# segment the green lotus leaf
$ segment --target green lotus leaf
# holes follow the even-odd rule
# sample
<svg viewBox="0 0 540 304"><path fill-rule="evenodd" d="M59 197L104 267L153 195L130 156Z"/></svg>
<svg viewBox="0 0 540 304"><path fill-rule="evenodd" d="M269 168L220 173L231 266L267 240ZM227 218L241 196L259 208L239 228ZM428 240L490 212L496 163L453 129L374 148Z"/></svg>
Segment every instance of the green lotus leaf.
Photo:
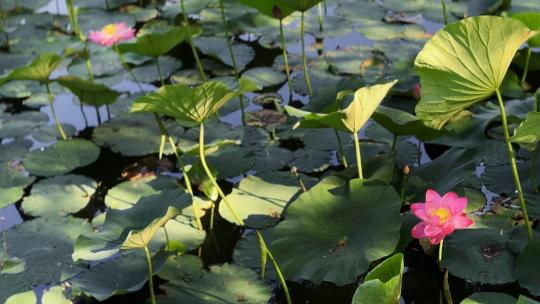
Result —
<svg viewBox="0 0 540 304"><path fill-rule="evenodd" d="M56 79L56 81L62 86L70 90L82 103L99 107L106 104L113 104L121 94L102 84L69 75L70 76L63 76Z"/></svg>
<svg viewBox="0 0 540 304"><path fill-rule="evenodd" d="M148 278L148 268L144 254L142 250L137 250L124 253L109 260L91 267L86 271L71 280L73 294L85 294L93 297L99 301L103 301L114 295L119 295L139 290L143 288ZM152 262L154 273L158 273L163 266L169 254L165 252L161 251L152 257Z"/></svg>
<svg viewBox="0 0 540 304"><path fill-rule="evenodd" d="M131 230L128 235L121 247L121 249L127 250L132 249L139 249L147 247L160 228L163 228L168 221L181 214L179 210L173 207L168 207L167 212L162 217L154 219L148 226L141 230Z"/></svg>
<svg viewBox="0 0 540 304"><path fill-rule="evenodd" d="M34 291L30 289L30 291L20 293L10 296L5 302L5 304L34 304L38 303L36 295Z"/></svg>
<svg viewBox="0 0 540 304"><path fill-rule="evenodd" d="M283 208L300 189L298 182L295 176L288 172L275 172L250 176L241 180L237 188L233 189L232 193L227 196L227 199L233 207L236 212L248 227L261 228L275 225L280 218ZM220 204L219 209L220 215L232 223L236 223L235 219L225 204Z"/></svg>
<svg viewBox="0 0 540 304"><path fill-rule="evenodd" d="M57 140L62 140L61 136L58 132L56 125L48 125L46 126L40 127L32 131L31 135L34 140L46 143L49 142L53 142ZM61 123L62 128L64 132L68 138L75 136L77 133L77 128L71 124Z"/></svg>
<svg viewBox="0 0 540 304"><path fill-rule="evenodd" d="M89 202L97 188L97 183L91 179L80 175L64 175L42 180L33 185L30 195L25 197L21 205L21 209L27 214L34 216L63 216L77 212L84 208Z"/></svg>
<svg viewBox="0 0 540 304"><path fill-rule="evenodd" d="M278 0L258 1L260 0L239 0L239 2L247 6L251 7L255 9L260 13L273 18L279 19L283 19L293 13L294 9L289 7L289 3L282 3ZM276 16L274 11L276 7L279 9L279 16Z"/></svg>
<svg viewBox="0 0 540 304"><path fill-rule="evenodd" d="M49 118L45 113L34 111L26 111L11 115L4 115L0 116L0 138L14 138L23 137L29 134L34 130L40 127L47 125Z"/></svg>
<svg viewBox="0 0 540 304"><path fill-rule="evenodd" d="M444 125L462 111L490 97L500 88L508 68L518 48L536 33L532 31L519 21L508 18L489 16L480 16L468 18L446 26L436 34L424 47L415 60L415 65L420 76L422 90L421 99L416 108L417 116L429 126L440 130Z"/></svg>
<svg viewBox="0 0 540 304"><path fill-rule="evenodd" d="M135 54L157 58L158 57L166 54L179 44L188 39L188 31L190 30L191 36L197 36L201 34L202 28L198 26L190 26L190 29L183 27L174 27L164 33L150 33L137 37L137 41L133 43L126 43L118 45L118 48L121 53L126 53L130 52Z"/></svg>
<svg viewBox="0 0 540 304"><path fill-rule="evenodd" d="M209 37L205 36L203 37L199 37L193 40L195 46L198 48L201 53L219 60L224 64L230 67L233 66L231 57L228 52L224 52L223 46L226 46L227 42L224 37L215 36ZM245 44L237 42L232 42L232 49L235 56L237 68L241 71L255 58L255 51L249 46Z"/></svg>
<svg viewBox="0 0 540 304"><path fill-rule="evenodd" d="M252 90L253 86L252 82L245 79L240 79L240 89L236 91L231 90L228 86L220 82L210 81L204 83L194 88L179 84L162 86L158 91L150 93L145 96L137 98L132 106L132 112L152 112L167 115L189 124L201 124L209 117L218 111L224 105L233 98L247 91Z"/></svg>
<svg viewBox="0 0 540 304"><path fill-rule="evenodd" d="M69 217L43 217L24 222L6 231L8 257L17 257L25 262L25 271L14 274L0 274L0 302L4 302L10 295L28 290L33 286L52 284L56 284L77 274L86 267L72 264L71 255L73 248L73 244L78 235L82 233L91 233L91 226L86 220Z"/></svg>
<svg viewBox="0 0 540 304"><path fill-rule="evenodd" d="M73 256L74 261L83 260L94 261L109 257L119 252L129 235L133 235L132 231L143 231L151 225L151 229L144 232L155 233L149 248L161 248L165 246L166 238L163 229L159 230L157 235L155 227L157 219L166 217L170 206L181 210L183 215L186 209L191 208L191 197L182 189L171 190L165 189L159 194L143 197L131 208L122 210L108 210L102 229L97 233L81 235L76 241ZM166 222L166 228L169 237L169 241L182 243L185 250L191 250L199 246L205 236L204 232L199 231L191 225L191 218L181 215L172 220Z"/></svg>
<svg viewBox="0 0 540 304"><path fill-rule="evenodd" d="M501 234L499 230L491 229L481 228L479 229L471 229L457 230L445 240L443 251L443 265L453 275L466 280L474 282L480 282L486 284L500 284L512 282L516 280L514 272L515 257L508 246L508 234Z"/></svg>
<svg viewBox="0 0 540 304"><path fill-rule="evenodd" d="M226 264L218 266L210 266L210 272L197 273L182 278L174 279L160 286L166 295L157 297L160 304L184 303L197 304L209 304L242 303L267 304L271 296L271 287L259 280L257 275L254 271L234 265Z"/></svg>
<svg viewBox="0 0 540 304"><path fill-rule="evenodd" d="M470 296L463 300L460 304L516 304L516 299L509 295L503 293L493 292L479 292Z"/></svg>
<svg viewBox="0 0 540 304"><path fill-rule="evenodd" d="M302 119L298 125L302 127L320 127L325 126L351 133L356 133L363 127L377 108L392 87L398 81L394 81L384 84L371 86L358 89L354 94L354 98L347 108L338 111L327 113L315 113L304 111L291 107L287 107L287 112L291 115L298 117Z"/></svg>
<svg viewBox="0 0 540 304"><path fill-rule="evenodd" d="M526 118L514 131L514 135L510 138L512 142L521 144L522 145L530 150L535 150L537 145L540 140L540 112L529 112L526 117Z"/></svg>
<svg viewBox="0 0 540 304"><path fill-rule="evenodd" d="M149 176L139 179L126 181L119 184L108 190L107 195L105 198L105 204L108 208L121 210L131 208L140 198L151 195L157 194L161 191L167 189L173 190L181 187L178 180L176 178L165 176Z"/></svg>
<svg viewBox="0 0 540 304"><path fill-rule="evenodd" d="M74 169L88 165L94 162L98 157L100 153L100 149L96 145L89 141L81 139L71 139L57 142L50 146L42 150L34 150L24 156L23 163L26 170L35 175L46 176L51 176L63 174L70 172Z"/></svg>
<svg viewBox="0 0 540 304"><path fill-rule="evenodd" d="M368 273L364 281L357 289L352 300L352 304L362 304L375 303L394 304L400 302L401 290L401 285L404 268L403 255L401 254L396 254L380 264Z"/></svg>
<svg viewBox="0 0 540 304"><path fill-rule="evenodd" d="M522 22L530 29L536 31L540 31L540 12L534 12L522 12L510 15L511 17L518 20ZM538 33L527 41L527 44L532 47L540 47L540 33Z"/></svg>
<svg viewBox="0 0 540 304"><path fill-rule="evenodd" d="M55 286L51 288L50 288L44 292L41 300L43 304L71 304L72 302L71 300L67 299L67 298L64 292L64 288L60 286Z"/></svg>
<svg viewBox="0 0 540 304"><path fill-rule="evenodd" d="M41 83L46 83L50 82L49 78L52 72L59 66L62 61L62 57L58 55L51 53L45 53L36 58L32 62L25 66L17 68L13 70L6 76L0 78L0 85L8 81L17 80L28 80L37 81Z"/></svg>
<svg viewBox="0 0 540 304"><path fill-rule="evenodd" d="M319 3L323 1L324 0L274 0L275 3L281 8L288 8L293 10L296 11L304 12L308 10Z"/></svg>
<svg viewBox="0 0 540 304"><path fill-rule="evenodd" d="M516 263L516 275L519 281L520 286L527 289L530 293L537 296L540 295L540 278L538 274L540 270L540 266L537 261L540 253L540 241L535 241L527 244L527 245L517 258Z"/></svg>
<svg viewBox="0 0 540 304"><path fill-rule="evenodd" d="M280 84L286 81L286 77L284 73L279 72L272 68L268 67L255 67L257 68L250 69L246 71L242 74L242 77L250 80L258 86L262 88L275 86Z"/></svg>
<svg viewBox="0 0 540 304"><path fill-rule="evenodd" d="M392 187L381 185L365 185L358 178L347 183L339 177L327 177L298 198L288 206L284 220L277 225L274 231L274 238L270 246L286 278L296 281L304 279L317 283L324 281L344 285L352 282L369 268L370 263L392 253L399 240L400 221L400 198Z"/></svg>
<svg viewBox="0 0 540 304"><path fill-rule="evenodd" d="M516 303L517 304L536 304L540 303L540 302L537 301L522 295L520 295Z"/></svg>
<svg viewBox="0 0 540 304"><path fill-rule="evenodd" d="M423 140L427 140L432 139L438 136L442 133L427 126L415 116L405 111L380 105L373 114L372 117L375 121L394 134L398 136L404 136L411 135Z"/></svg>

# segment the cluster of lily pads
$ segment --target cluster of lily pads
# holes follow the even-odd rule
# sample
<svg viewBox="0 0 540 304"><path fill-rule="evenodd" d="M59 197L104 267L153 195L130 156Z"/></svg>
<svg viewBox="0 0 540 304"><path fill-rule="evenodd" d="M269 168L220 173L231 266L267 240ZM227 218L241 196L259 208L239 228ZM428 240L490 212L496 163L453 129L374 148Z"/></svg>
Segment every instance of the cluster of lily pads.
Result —
<svg viewBox="0 0 540 304"><path fill-rule="evenodd" d="M1 2L0 121L0 209L0 301L10 304L91 302L184 303L302 303L338 303L336 293L346 293L346 303L454 302L467 303L537 303L540 299L540 168L538 143L540 139L540 14L537 0L492 1L366 0L182 0L176 1L118 0L10 0ZM427 284L412 277L421 273L437 286L418 299L410 286ZM330 288L332 292L321 297L318 288Z"/></svg>

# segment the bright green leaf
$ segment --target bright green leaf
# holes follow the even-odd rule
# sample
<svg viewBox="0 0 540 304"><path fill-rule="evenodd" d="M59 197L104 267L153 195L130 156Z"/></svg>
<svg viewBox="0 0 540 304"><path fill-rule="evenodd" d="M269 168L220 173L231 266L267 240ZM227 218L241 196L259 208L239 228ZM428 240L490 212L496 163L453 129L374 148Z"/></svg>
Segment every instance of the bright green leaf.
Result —
<svg viewBox="0 0 540 304"><path fill-rule="evenodd" d="M63 76L56 79L57 82L62 86L70 90L73 94L77 96L82 103L99 107L106 104L113 104L121 94L102 84L91 81L78 78L79 77L68 75L70 76Z"/></svg>
<svg viewBox="0 0 540 304"><path fill-rule="evenodd" d="M29 80L38 81L41 83L48 83L51 74L60 64L63 58L58 55L50 53L46 53L41 55L26 66L20 67L13 70L6 76L0 79L0 84L13 80Z"/></svg>

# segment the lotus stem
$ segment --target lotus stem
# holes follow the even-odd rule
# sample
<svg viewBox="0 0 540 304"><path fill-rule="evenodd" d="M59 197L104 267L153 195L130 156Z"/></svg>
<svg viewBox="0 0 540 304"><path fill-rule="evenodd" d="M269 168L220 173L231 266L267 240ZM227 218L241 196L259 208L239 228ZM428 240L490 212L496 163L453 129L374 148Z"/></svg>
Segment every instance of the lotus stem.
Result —
<svg viewBox="0 0 540 304"><path fill-rule="evenodd" d="M96 113L98 125L102 123L101 117L98 106L96 105L94 105L94 106Z"/></svg>
<svg viewBox="0 0 540 304"><path fill-rule="evenodd" d="M197 67L198 70L202 80L205 81L207 80L207 77L205 73L201 62L197 51L194 45L190 27L188 16L186 9L185 10L184 0L180 0L180 4L182 12L184 23L186 27L187 33L188 44L189 44L196 63Z"/></svg>
<svg viewBox="0 0 540 304"><path fill-rule="evenodd" d="M540 89L538 89L535 94L534 97L533 111L536 112L538 112L539 108L540 98Z"/></svg>
<svg viewBox="0 0 540 304"><path fill-rule="evenodd" d="M320 32L323 32L324 17L323 12L323 6L322 2L319 2L318 5L318 14L319 28Z"/></svg>
<svg viewBox="0 0 540 304"><path fill-rule="evenodd" d="M440 271L443 272L442 259L443 255L443 251L444 239L439 243L438 254L438 266Z"/></svg>
<svg viewBox="0 0 540 304"><path fill-rule="evenodd" d="M533 241L532 229L530 223L528 215L527 208L524 197L519 176L516 161L513 150L510 140L509 130L508 126L506 113L505 108L499 89L497 89L496 93L499 104L504 135L511 167L513 175L515 185L517 190L525 225L527 230L528 238L529 242Z"/></svg>
<svg viewBox="0 0 540 304"><path fill-rule="evenodd" d="M299 184L300 185L303 192L307 192L307 189L300 176L296 167L294 165L291 169L291 171L296 178Z"/></svg>
<svg viewBox="0 0 540 304"><path fill-rule="evenodd" d="M80 100L79 103L80 108L83 118L83 119L85 123L85 127L88 127L88 120L84 111L83 103Z"/></svg>
<svg viewBox="0 0 540 304"><path fill-rule="evenodd" d="M147 263L148 273L148 277L149 291L151 299L151 304L157 304L154 291L153 280L153 269L150 252L147 246L143 247L145 254Z"/></svg>
<svg viewBox="0 0 540 304"><path fill-rule="evenodd" d="M408 179L410 171L410 169L408 165L405 165L402 170L402 182L400 190L400 200L401 204L404 204L404 200L405 196L406 186Z"/></svg>
<svg viewBox="0 0 540 304"><path fill-rule="evenodd" d="M161 86L164 86L165 85L164 80L164 78L161 70L161 66L159 61L159 57L154 59L156 60L156 63L157 69L160 79Z"/></svg>
<svg viewBox="0 0 540 304"><path fill-rule="evenodd" d="M105 0L106 10L109 11L110 9L110 5L108 0Z"/></svg>
<svg viewBox="0 0 540 304"><path fill-rule="evenodd" d="M133 80L139 88L140 92L144 94L144 90L141 84L134 74L132 70L127 63L124 58L122 53L119 50L117 44L114 44L113 49L117 55L119 59L121 64L128 73Z"/></svg>
<svg viewBox="0 0 540 304"><path fill-rule="evenodd" d="M341 138L337 129L334 129L334 130L338 144L338 157L340 158L342 165L346 168L348 168L348 165L344 151L344 150Z"/></svg>
<svg viewBox="0 0 540 304"><path fill-rule="evenodd" d="M56 112L54 106L54 98L52 94L48 83L45 83L46 88L47 92L52 115L59 134L63 140L67 140L67 137L57 117Z"/></svg>
<svg viewBox="0 0 540 304"><path fill-rule="evenodd" d="M204 123L200 123L199 140L199 155L201 163L205 172L217 191L222 200L226 205L238 225L245 226L244 222L230 203L210 170L208 166L205 158L204 145ZM271 259L280 281L283 286L288 304L292 304L286 282L282 275L278 264L271 253L263 237L257 232L261 245Z"/></svg>
<svg viewBox="0 0 540 304"><path fill-rule="evenodd" d="M537 157L538 151L538 144L535 149L532 153L533 153L532 157L531 164L529 171L530 178L533 189L533 191L537 194L539 194L538 185L536 181L536 173L535 175Z"/></svg>
<svg viewBox="0 0 540 304"><path fill-rule="evenodd" d="M393 152L395 152L397 147L397 142L398 136L394 134L393 140L391 148L392 153Z"/></svg>
<svg viewBox="0 0 540 304"><path fill-rule="evenodd" d="M447 25L448 23L448 16L447 9L446 5L445 0L441 0L442 9L444 21L444 24Z"/></svg>
<svg viewBox="0 0 540 304"><path fill-rule="evenodd" d="M353 132L354 141L355 145L356 158L357 162L358 175L360 179L363 179L362 163L361 158L360 144L359 143L358 132Z"/></svg>
<svg viewBox="0 0 540 304"><path fill-rule="evenodd" d="M213 200L212 202L211 208L210 221L210 226L209 224L210 230L213 230L214 224L214 220L215 204Z"/></svg>
<svg viewBox="0 0 540 304"><path fill-rule="evenodd" d="M526 83L526 79L528 72L530 59L532 51L532 48L530 47L528 47L526 56L524 69L521 81L522 85L522 86Z"/></svg>
<svg viewBox="0 0 540 304"><path fill-rule="evenodd" d="M448 278L448 271L447 269L444 273L443 282L443 286L445 298L447 304L453 304Z"/></svg>
<svg viewBox="0 0 540 304"><path fill-rule="evenodd" d="M304 30L305 25L304 23L305 15L303 11L302 10L301 14L300 33L301 39L302 57L303 67L306 85L309 93L309 96L313 96L313 90L312 90L310 78L308 70L307 60L305 48L305 28Z"/></svg>
<svg viewBox="0 0 540 304"><path fill-rule="evenodd" d="M290 68L288 62L287 49L284 35L283 26L283 22L281 18L279 19L280 31L280 40L282 51L282 55L286 73L288 86L290 94L292 94L293 90L292 85L290 74Z"/></svg>
<svg viewBox="0 0 540 304"><path fill-rule="evenodd" d="M3 239L2 243L3 251L3 255L2 260L0 265L4 265L8 258L7 245L7 235L6 231L3 231L2 233Z"/></svg>
<svg viewBox="0 0 540 304"><path fill-rule="evenodd" d="M225 36L227 45L230 55L233 68L234 76L238 82L240 78L235 56L233 52L231 41L231 37L228 29L227 22L223 0L219 0L220 4L220 7L222 22L224 26ZM241 112L241 118L243 125L246 125L245 109L244 102L243 93L239 97Z"/></svg>

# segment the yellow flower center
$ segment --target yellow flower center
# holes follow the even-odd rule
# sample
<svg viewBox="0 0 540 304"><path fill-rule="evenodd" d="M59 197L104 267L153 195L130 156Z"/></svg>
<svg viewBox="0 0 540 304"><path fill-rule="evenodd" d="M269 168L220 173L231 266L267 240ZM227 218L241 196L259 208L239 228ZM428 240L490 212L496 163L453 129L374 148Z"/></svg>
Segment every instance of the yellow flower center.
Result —
<svg viewBox="0 0 540 304"><path fill-rule="evenodd" d="M451 216L451 213L447 208L441 207L431 211L432 216L433 215L439 217L439 220L440 224L444 224L447 220L448 221Z"/></svg>
<svg viewBox="0 0 540 304"><path fill-rule="evenodd" d="M117 28L116 24L109 24L104 27L102 31L107 35L110 36L112 36L116 34Z"/></svg>

